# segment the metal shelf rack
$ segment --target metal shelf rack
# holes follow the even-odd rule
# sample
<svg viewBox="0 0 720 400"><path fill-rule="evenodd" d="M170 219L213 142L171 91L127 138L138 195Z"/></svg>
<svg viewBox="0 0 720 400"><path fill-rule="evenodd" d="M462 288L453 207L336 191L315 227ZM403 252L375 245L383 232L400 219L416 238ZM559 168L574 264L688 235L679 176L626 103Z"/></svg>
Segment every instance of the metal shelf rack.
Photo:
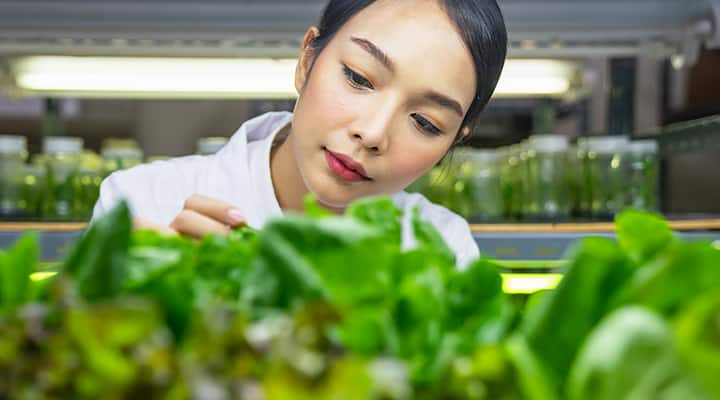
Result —
<svg viewBox="0 0 720 400"><path fill-rule="evenodd" d="M634 139L643 139L650 138L658 140L661 153L665 155L672 155L697 151L704 151L714 149L720 149L720 115L715 115L698 119L672 124L653 131L645 132L634 135Z"/></svg>
<svg viewBox="0 0 720 400"><path fill-rule="evenodd" d="M559 266L568 248L576 241L585 237L596 236L615 238L613 223L560 223L558 224L474 224L470 227L482 253L514 269L553 269ZM86 225L82 223L0 223L0 248L9 248L24 232L35 231L39 235L42 250L41 257L42 261L52 261L60 259L67 251L69 245L81 235ZM686 240L698 240L717 241L720 246L720 219L672 221L671 226Z"/></svg>

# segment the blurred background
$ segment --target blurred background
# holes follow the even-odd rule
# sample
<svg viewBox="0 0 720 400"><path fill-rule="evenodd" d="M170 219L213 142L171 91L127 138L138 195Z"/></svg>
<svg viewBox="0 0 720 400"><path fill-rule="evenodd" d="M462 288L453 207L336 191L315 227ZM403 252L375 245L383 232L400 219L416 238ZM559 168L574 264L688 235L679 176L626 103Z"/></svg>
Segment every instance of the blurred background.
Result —
<svg viewBox="0 0 720 400"><path fill-rule="evenodd" d="M525 221L609 220L620 208L633 207L661 211L668 215L694 218L720 213L720 60L720 0L498 0L505 15L510 38L509 58L497 91L468 142L412 187L476 222ZM325 0L143 0L0 0L0 217L4 220L87 220L101 179L112 171L156 159L215 151L244 121L266 111L293 109L292 73L303 32L319 18Z"/></svg>

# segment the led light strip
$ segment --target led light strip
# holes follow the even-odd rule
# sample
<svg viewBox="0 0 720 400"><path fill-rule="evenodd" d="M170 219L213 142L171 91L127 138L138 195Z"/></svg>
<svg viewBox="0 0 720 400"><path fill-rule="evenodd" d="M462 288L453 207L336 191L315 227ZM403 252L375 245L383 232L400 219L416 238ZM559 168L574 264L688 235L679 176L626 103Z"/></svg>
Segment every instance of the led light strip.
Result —
<svg viewBox="0 0 720 400"><path fill-rule="evenodd" d="M541 290L554 289L562 278L563 274L551 273L536 274L528 273L521 274L517 273L503 273L503 291L510 294L530 294Z"/></svg>
<svg viewBox="0 0 720 400"><path fill-rule="evenodd" d="M563 274L528 274L502 273L503 283L503 291L510 294L529 294L540 290L551 289L555 288L561 279ZM45 272L36 272L30 275L30 279L35 282L48 279L56 275L57 271L49 271Z"/></svg>

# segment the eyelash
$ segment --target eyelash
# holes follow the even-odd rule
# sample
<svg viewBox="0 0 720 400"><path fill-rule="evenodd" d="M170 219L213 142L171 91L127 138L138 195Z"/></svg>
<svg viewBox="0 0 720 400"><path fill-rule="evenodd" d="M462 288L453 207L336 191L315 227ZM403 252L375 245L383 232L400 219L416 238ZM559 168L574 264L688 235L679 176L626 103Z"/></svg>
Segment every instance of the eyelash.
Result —
<svg viewBox="0 0 720 400"><path fill-rule="evenodd" d="M357 89L375 89L369 80L345 65L343 65L343 72L349 85ZM434 136L440 135L443 132L425 118L414 112L411 116L415 122L416 127L420 130Z"/></svg>
<svg viewBox="0 0 720 400"><path fill-rule="evenodd" d="M415 121L416 126L423 131L434 136L442 135L442 131L429 121L423 117L416 113L411 114L411 116Z"/></svg>
<svg viewBox="0 0 720 400"><path fill-rule="evenodd" d="M343 72L349 84L354 87L360 89L374 89L373 85L369 80L353 70L343 64Z"/></svg>

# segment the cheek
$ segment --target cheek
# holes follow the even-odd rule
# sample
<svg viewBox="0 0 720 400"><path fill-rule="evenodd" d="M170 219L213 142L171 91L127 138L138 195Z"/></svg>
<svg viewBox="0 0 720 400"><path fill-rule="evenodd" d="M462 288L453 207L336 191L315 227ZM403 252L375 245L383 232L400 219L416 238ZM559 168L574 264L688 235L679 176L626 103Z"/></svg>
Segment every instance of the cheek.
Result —
<svg viewBox="0 0 720 400"><path fill-rule="evenodd" d="M347 101L347 95L343 86L344 82L336 77L337 71L321 63L316 63L309 80L298 102L295 118L305 126L309 128L309 133L315 135L339 125L351 117L351 109Z"/></svg>
<svg viewBox="0 0 720 400"><path fill-rule="evenodd" d="M407 185L425 173L434 166L443 156L446 152L437 150L442 149L446 146L440 145L435 146L406 146L402 152L395 153L390 161L391 167L387 168L391 175L390 179L394 182L400 185Z"/></svg>

